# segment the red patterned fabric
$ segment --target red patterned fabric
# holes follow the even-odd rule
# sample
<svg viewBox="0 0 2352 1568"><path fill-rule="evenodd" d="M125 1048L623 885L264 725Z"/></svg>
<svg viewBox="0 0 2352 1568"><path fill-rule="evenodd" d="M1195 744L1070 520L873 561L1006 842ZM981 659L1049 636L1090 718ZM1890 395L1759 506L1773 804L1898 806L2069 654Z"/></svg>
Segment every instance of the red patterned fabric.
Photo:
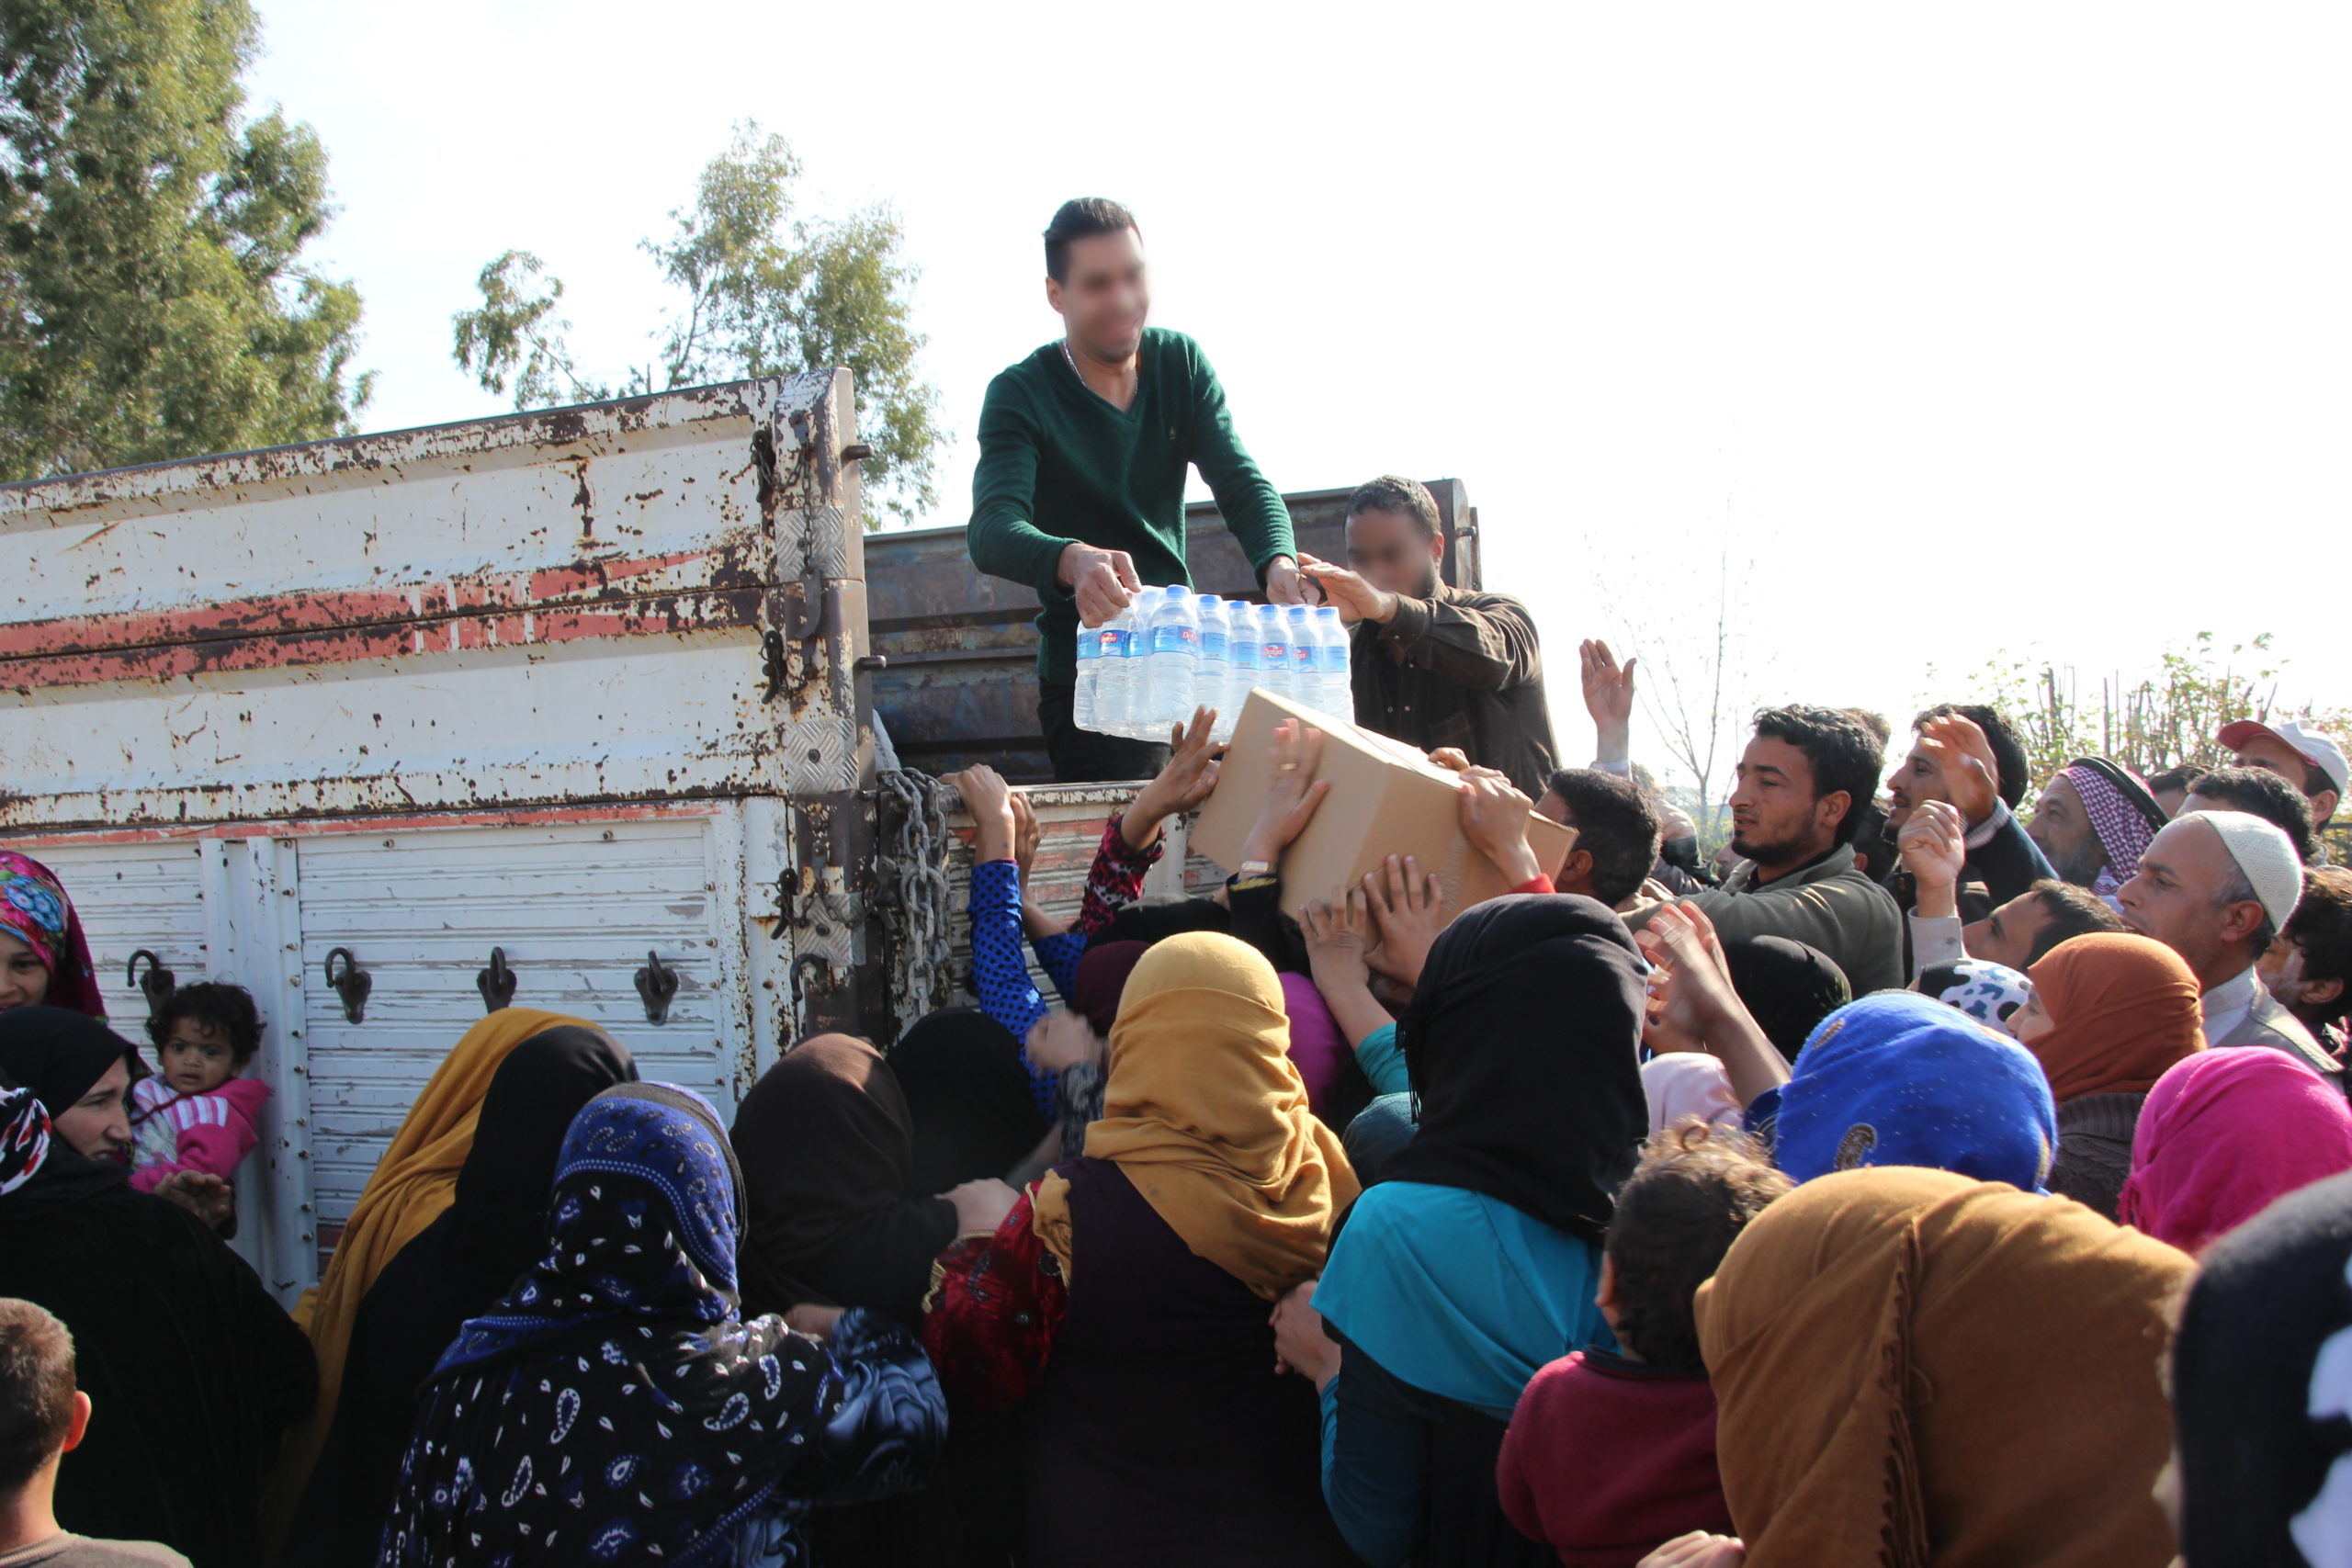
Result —
<svg viewBox="0 0 2352 1568"><path fill-rule="evenodd" d="M1039 1382L1067 1313L1069 1292L1057 1261L1031 1226L1035 1184L1019 1199L993 1236L962 1239L942 1256L943 1273L923 1324L922 1343L952 1400L989 1410L1006 1410L1027 1396Z"/></svg>
<svg viewBox="0 0 2352 1568"><path fill-rule="evenodd" d="M1118 908L1139 898L1148 872L1161 857L1166 840L1164 834L1156 837L1150 845L1140 852L1128 847L1122 834L1124 813L1109 818L1089 874L1080 913L1070 930L1090 938L1110 922Z"/></svg>

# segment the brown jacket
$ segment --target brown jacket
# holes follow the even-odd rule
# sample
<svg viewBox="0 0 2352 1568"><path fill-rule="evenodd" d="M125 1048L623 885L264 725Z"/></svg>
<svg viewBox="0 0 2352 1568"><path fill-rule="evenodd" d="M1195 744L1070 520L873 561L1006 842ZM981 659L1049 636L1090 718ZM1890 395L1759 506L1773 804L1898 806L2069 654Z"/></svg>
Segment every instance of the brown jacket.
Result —
<svg viewBox="0 0 2352 1568"><path fill-rule="evenodd" d="M1425 750L1457 747L1476 764L1498 769L1532 797L1541 796L1557 758L1545 699L1539 641L1532 617L1521 602L1505 595L1459 590L1441 583L1430 599L1400 596L1396 615L1385 625L1363 621L1353 630L1351 650L1352 692L1357 723Z"/></svg>

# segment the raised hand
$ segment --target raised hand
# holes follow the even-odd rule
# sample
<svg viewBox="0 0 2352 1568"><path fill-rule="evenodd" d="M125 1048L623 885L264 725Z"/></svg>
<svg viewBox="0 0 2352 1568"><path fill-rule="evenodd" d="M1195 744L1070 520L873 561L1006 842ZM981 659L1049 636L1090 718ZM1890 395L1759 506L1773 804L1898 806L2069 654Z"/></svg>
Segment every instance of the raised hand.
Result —
<svg viewBox="0 0 2352 1568"><path fill-rule="evenodd" d="M975 764L945 777L956 790L975 825L974 857L977 863L1014 858L1017 837L1016 819L1011 786L988 764Z"/></svg>
<svg viewBox="0 0 2352 1568"><path fill-rule="evenodd" d="M1591 638L1579 644L1580 677L1586 706L1598 729L1597 756L1609 761L1630 757L1630 724L1635 691L1634 670L1637 660L1629 657L1620 666L1605 641Z"/></svg>
<svg viewBox="0 0 2352 1568"><path fill-rule="evenodd" d="M1170 761L1145 786L1122 818L1122 835L1132 848L1141 850L1155 840L1166 818L1197 807L1213 792L1227 748L1225 742L1211 743L1210 737L1217 715L1215 709L1200 705L1187 723L1170 728Z"/></svg>
<svg viewBox="0 0 2352 1568"><path fill-rule="evenodd" d="M1967 852L1961 809L1945 801L1926 801L1917 806L1897 836L1897 847L1904 867L1911 873L1917 886L1917 913L1932 918L1957 914L1956 889L1965 864Z"/></svg>
<svg viewBox="0 0 2352 1568"><path fill-rule="evenodd" d="M1999 802L1998 766L1984 731L1973 721L1960 714L1951 714L1929 719L1919 730L1921 746L1942 770L1946 795L1972 828L1990 818Z"/></svg>
<svg viewBox="0 0 2352 1568"><path fill-rule="evenodd" d="M1528 842L1528 818L1532 803L1498 772L1475 767L1463 773L1460 797L1461 829L1469 843L1496 865L1510 886L1519 886L1544 873Z"/></svg>
<svg viewBox="0 0 2352 1568"><path fill-rule="evenodd" d="M1299 565L1320 591L1324 601L1339 609L1342 622L1351 625L1366 620L1385 625L1396 615L1397 595L1371 585L1361 575L1346 568L1303 554Z"/></svg>
<svg viewBox="0 0 2352 1568"><path fill-rule="evenodd" d="M1420 873L1416 857L1388 855L1382 869L1365 874L1362 887L1378 935L1378 943L1368 954L1371 968L1409 988L1417 982L1430 948L1450 919L1437 874Z"/></svg>
<svg viewBox="0 0 2352 1568"><path fill-rule="evenodd" d="M1309 956L1311 977L1327 995L1342 987L1368 990L1372 967L1366 956L1374 933L1363 890L1334 889L1330 900L1319 900L1300 910L1299 926Z"/></svg>
<svg viewBox="0 0 2352 1568"><path fill-rule="evenodd" d="M1323 731L1294 719L1284 719L1273 731L1266 761L1268 787L1261 816L1246 838L1241 857L1247 861L1278 862L1283 850L1303 831L1329 789L1329 782L1315 779L1324 742Z"/></svg>
<svg viewBox="0 0 2352 1568"><path fill-rule="evenodd" d="M1042 840L1042 828L1027 797L1017 792L1009 792L1013 821L1013 858L1016 863L1024 898L1028 897L1033 886L1033 872L1035 856Z"/></svg>

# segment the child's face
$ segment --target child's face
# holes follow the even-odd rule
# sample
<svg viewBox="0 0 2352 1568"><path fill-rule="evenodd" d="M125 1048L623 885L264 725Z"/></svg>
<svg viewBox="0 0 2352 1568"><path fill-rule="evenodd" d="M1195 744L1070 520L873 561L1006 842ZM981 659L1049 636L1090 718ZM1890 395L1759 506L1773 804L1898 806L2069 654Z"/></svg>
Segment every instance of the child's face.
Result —
<svg viewBox="0 0 2352 1568"><path fill-rule="evenodd" d="M161 1076L173 1091L186 1095L208 1093L237 1075L232 1047L216 1031L192 1019L175 1020L160 1050Z"/></svg>

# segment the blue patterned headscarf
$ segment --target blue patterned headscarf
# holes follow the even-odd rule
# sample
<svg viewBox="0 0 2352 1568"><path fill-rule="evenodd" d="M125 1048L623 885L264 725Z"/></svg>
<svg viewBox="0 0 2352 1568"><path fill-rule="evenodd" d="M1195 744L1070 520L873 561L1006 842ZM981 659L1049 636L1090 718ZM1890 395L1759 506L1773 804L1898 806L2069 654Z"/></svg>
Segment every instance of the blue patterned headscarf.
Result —
<svg viewBox="0 0 2352 1568"><path fill-rule="evenodd" d="M436 1375L616 1316L653 1316L715 1325L734 1315L737 1243L744 1197L732 1150L708 1102L675 1086L648 1083L616 1087L594 1098L573 1121L560 1151L549 1210L548 1254L491 1311L466 1323L436 1368Z"/></svg>
<svg viewBox="0 0 2352 1568"><path fill-rule="evenodd" d="M1831 1013L1809 1040L1788 1083L1782 1086L1775 1135L1778 1164L1800 1183L1834 1171L1877 1166L1931 1167L2041 1191L2056 1145L2055 1111L2046 1078L2036 1058L2014 1040L1937 1000L1913 993L1881 991Z"/></svg>
<svg viewBox="0 0 2352 1568"><path fill-rule="evenodd" d="M548 1255L490 1312L467 1323L425 1388L379 1557L390 1564L707 1562L740 1542L752 1522L784 1506L788 1473L815 1458L865 1372L842 1370L822 1347L785 1328L780 1317L739 1321L732 1294L741 1189L717 1113L696 1097L670 1086L632 1083L599 1093L574 1119L562 1147L551 1196ZM865 1325L853 1314L836 1327L834 1351L847 1355ZM886 1467L906 1460L893 1452L873 1461Z"/></svg>

